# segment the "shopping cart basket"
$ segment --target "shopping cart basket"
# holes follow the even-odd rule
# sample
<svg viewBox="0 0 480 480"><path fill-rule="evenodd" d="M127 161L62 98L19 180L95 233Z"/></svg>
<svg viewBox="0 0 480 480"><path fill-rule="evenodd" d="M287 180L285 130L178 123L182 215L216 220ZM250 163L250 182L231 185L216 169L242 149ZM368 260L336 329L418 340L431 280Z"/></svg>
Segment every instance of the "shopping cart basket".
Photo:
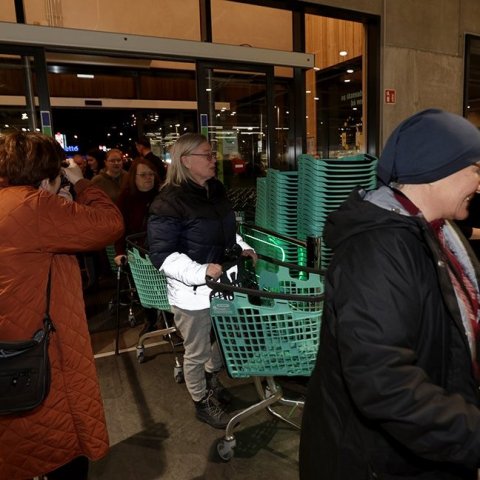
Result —
<svg viewBox="0 0 480 480"><path fill-rule="evenodd" d="M227 425L225 435L217 444L217 452L224 461L232 458L236 443L233 430L246 418L265 408L276 417L295 427L299 426L273 409L274 404L303 407L303 401L284 398L281 387L274 380L274 376L310 376L317 355L323 299L323 283L320 271L261 257L256 266L258 289L245 288L208 279L207 283L212 290L210 310L214 329L224 360L228 374L233 378L252 377L261 401L234 415ZM267 386L263 388L263 376Z"/></svg>
<svg viewBox="0 0 480 480"><path fill-rule="evenodd" d="M141 305L145 308L153 308L160 311L166 328L146 333L139 338L137 345L137 358L140 363L144 362L145 346L145 341L152 338L160 336L162 337L166 336L170 342L175 359L174 376L177 383L183 382L183 368L176 353L176 349L179 345L171 336L177 330L165 313L171 311L167 296L167 285L165 275L154 267L149 258L147 250L141 246L145 237L145 232L126 237L128 258L128 263L135 285Z"/></svg>

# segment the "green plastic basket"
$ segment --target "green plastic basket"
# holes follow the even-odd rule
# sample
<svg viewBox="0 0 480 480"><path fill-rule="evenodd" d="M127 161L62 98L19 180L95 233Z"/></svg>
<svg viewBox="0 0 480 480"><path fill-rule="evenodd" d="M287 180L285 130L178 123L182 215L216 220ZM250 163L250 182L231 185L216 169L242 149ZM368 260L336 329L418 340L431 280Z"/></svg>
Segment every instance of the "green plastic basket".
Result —
<svg viewBox="0 0 480 480"><path fill-rule="evenodd" d="M321 296L324 292L324 287L322 278L319 274L306 272L301 268L297 270L259 259L256 265L256 270L259 288L266 291L287 294L293 296L289 303L291 310L300 310L316 312L321 310L322 306L321 302L307 302L295 300L295 296L305 296L316 297Z"/></svg>
<svg viewBox="0 0 480 480"><path fill-rule="evenodd" d="M142 255L138 249L131 247L128 251L128 263L141 304L145 308L154 308L160 310L171 311L167 296L167 281L165 275L154 267L147 254Z"/></svg>
<svg viewBox="0 0 480 480"><path fill-rule="evenodd" d="M313 368L318 350L324 287L320 272L306 267L286 264L273 259L260 258L255 264L254 271L258 284L258 289L245 288L212 282L208 284L213 290L210 309L213 326L222 352L227 370L231 377L270 376L309 376Z"/></svg>
<svg viewBox="0 0 480 480"><path fill-rule="evenodd" d="M225 365L231 378L243 378L253 376L309 376L313 369L318 349L321 318L321 310L313 311L294 310L288 300L269 299L269 305L253 305L246 294L236 293L230 298L212 297L210 310L215 332L224 357Z"/></svg>
<svg viewBox="0 0 480 480"><path fill-rule="evenodd" d="M114 259L116 255L115 249L114 245L107 245L105 248L106 253L108 260L110 268L114 273L117 271L118 267L115 262Z"/></svg>

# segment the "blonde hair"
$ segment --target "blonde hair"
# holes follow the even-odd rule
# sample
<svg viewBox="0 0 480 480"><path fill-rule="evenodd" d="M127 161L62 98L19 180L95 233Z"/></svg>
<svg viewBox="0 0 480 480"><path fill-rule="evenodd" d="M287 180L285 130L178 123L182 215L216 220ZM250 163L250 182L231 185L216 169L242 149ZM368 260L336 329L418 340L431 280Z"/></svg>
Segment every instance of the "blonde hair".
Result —
<svg viewBox="0 0 480 480"><path fill-rule="evenodd" d="M168 168L166 179L162 187L162 188L168 185L177 186L186 181L192 178L188 169L182 163L181 158L189 154L199 146L204 143L208 143L208 139L204 135L197 133L186 133L179 137L178 139L172 147L170 151L171 155L171 163Z"/></svg>

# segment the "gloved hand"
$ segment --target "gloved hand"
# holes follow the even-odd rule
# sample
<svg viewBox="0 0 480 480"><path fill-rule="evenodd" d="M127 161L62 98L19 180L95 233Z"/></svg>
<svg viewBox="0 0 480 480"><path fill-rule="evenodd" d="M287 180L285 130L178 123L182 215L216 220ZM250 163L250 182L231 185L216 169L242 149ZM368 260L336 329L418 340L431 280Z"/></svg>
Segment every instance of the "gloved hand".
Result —
<svg viewBox="0 0 480 480"><path fill-rule="evenodd" d="M63 167L62 170L64 174L72 185L75 185L77 181L84 178L82 172L80 168L73 160L74 159L67 159L68 165L68 167Z"/></svg>

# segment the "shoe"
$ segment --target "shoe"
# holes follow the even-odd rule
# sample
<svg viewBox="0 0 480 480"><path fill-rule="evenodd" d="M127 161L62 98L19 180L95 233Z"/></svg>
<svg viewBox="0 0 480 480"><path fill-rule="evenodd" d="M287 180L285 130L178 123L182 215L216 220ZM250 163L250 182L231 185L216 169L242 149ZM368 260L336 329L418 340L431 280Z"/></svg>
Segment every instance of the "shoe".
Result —
<svg viewBox="0 0 480 480"><path fill-rule="evenodd" d="M157 330L157 328L156 324L145 323L144 327L142 329L139 334L139 338L140 337L146 334Z"/></svg>
<svg viewBox="0 0 480 480"><path fill-rule="evenodd" d="M232 400L232 396L230 392L226 389L220 381L218 377L218 372L214 372L212 373L206 372L206 379L207 391L211 391L216 400L221 403L225 405L230 404Z"/></svg>
<svg viewBox="0 0 480 480"><path fill-rule="evenodd" d="M195 402L196 414L196 418L208 424L214 428L221 429L225 429L230 419L230 418L221 407L213 396L212 392L209 392L202 400Z"/></svg>

